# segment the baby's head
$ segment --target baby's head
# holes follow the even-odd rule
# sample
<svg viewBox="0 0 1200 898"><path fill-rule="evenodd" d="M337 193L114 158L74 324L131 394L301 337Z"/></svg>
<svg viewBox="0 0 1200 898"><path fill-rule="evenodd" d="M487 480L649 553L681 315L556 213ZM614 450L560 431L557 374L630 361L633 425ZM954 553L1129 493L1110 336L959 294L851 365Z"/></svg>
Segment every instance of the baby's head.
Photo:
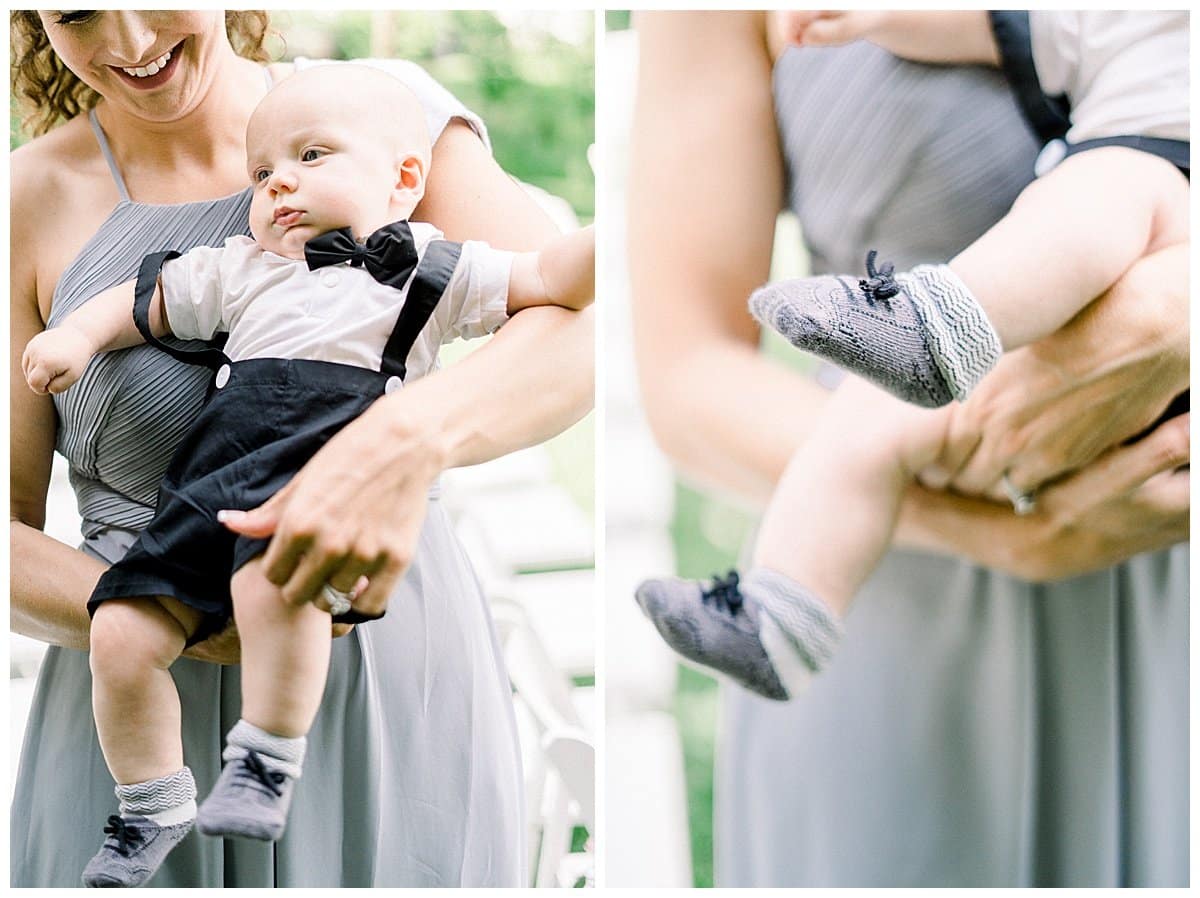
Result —
<svg viewBox="0 0 1200 898"><path fill-rule="evenodd" d="M264 250L302 260L304 243L319 233L348 226L358 239L391 222L408 218L423 195L431 157L430 141L422 106L413 93L391 75L360 65L324 65L297 72L272 89L253 112L247 130L247 164L254 191L250 211L250 228L255 239Z"/></svg>

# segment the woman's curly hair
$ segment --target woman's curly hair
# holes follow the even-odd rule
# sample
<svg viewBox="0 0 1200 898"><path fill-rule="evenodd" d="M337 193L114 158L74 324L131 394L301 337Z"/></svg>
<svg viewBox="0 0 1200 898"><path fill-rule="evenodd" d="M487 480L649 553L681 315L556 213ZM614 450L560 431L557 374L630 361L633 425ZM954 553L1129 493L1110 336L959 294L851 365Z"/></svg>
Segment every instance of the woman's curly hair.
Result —
<svg viewBox="0 0 1200 898"><path fill-rule="evenodd" d="M77 78L62 62L52 48L37 12L32 10L11 11L11 84L25 130L33 136L44 134L58 124L94 107L99 98L98 94ZM267 62L271 56L263 46L269 35L269 14L265 11L226 11L225 16L226 31L236 53L257 62Z"/></svg>

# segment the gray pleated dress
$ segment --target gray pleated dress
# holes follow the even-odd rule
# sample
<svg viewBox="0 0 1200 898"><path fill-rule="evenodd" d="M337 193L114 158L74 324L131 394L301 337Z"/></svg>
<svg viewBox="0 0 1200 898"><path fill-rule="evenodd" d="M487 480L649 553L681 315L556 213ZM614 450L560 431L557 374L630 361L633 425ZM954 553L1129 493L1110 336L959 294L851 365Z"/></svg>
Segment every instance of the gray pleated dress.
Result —
<svg viewBox="0 0 1200 898"><path fill-rule="evenodd" d="M326 693L308 741L308 755L284 838L274 845L188 836L148 885L165 887L380 886L516 886L524 883L524 814L519 752L510 691L488 609L474 574L434 494L412 566L389 603L388 615L335 640ZM57 447L68 459L84 525L84 550L104 560L116 560L152 516L157 487L175 445L199 407L209 372L181 364L158 350L143 346L97 357L76 387L55 399L61 420ZM79 886L82 868L102 842L105 817L116 810L113 783L100 754L91 711L89 662L85 652L51 647L46 654L29 717L11 817L11 881L14 886ZM54 295L50 325L101 290L134 277L142 256L153 251L222 244L228 236L247 233L250 190L215 201L165 206L131 202L94 118L93 124L122 196L118 206L64 272ZM181 659L172 669L182 700L185 755L203 797L219 775L224 734L240 716L239 669ZM389 69L407 81L423 101L435 138L452 116L462 116L482 131L477 119L418 67L393 62Z"/></svg>
<svg viewBox="0 0 1200 898"><path fill-rule="evenodd" d="M957 560L892 551L861 593L846 620L846 639L832 666L793 704L774 703L726 688L721 714L716 797L716 872L719 885L735 886L1184 886L1189 876L1188 546L1180 545L1100 572L1049 585L1033 585ZM834 50L788 51L773 74L776 109L789 176L789 202L799 216L818 271L859 272L868 247L904 268L918 261L946 261L1003 215L1030 176L1037 149L999 75L982 69L925 67L900 61L865 43Z"/></svg>

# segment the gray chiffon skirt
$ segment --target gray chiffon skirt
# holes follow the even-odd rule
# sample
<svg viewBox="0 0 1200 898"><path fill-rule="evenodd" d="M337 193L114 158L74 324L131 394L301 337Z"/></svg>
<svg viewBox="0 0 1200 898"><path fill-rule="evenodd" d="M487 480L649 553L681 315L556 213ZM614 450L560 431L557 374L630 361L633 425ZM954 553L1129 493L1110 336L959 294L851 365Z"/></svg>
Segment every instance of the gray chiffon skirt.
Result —
<svg viewBox="0 0 1200 898"><path fill-rule="evenodd" d="M1187 886L1189 873L1189 756L1188 547L1186 543L1097 573L1050 585L1031 585L953 560L893 551L879 568L847 617L846 640L831 667L793 704L773 703L736 689L725 689L720 728L716 805L718 883L731 886Z"/></svg>
<svg viewBox="0 0 1200 898"><path fill-rule="evenodd" d="M190 833L148 885L166 887L231 886L516 886L524 883L524 820L520 760L510 690L484 597L438 501L431 501L415 562L390 601L388 615L336 640L325 697L309 738L308 754L285 836L276 844L225 841ZM87 653L53 647L45 655L26 731L11 820L11 881L14 886L79 886L83 867L102 842L104 819L116 811L113 784L99 750L90 704L90 678ZM204 797L218 776L224 732L240 717L239 669L181 659L172 669L182 699L185 758ZM122 554L134 536L125 531L108 531L84 545L87 551L109 561Z"/></svg>

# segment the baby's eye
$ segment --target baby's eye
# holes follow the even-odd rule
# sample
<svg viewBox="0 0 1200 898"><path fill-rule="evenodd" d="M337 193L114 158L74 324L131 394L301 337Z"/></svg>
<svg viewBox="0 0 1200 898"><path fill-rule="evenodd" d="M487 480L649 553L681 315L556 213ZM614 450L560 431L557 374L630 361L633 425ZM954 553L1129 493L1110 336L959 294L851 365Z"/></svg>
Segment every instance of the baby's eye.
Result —
<svg viewBox="0 0 1200 898"><path fill-rule="evenodd" d="M315 161L325 153L318 149L310 148L303 151L301 155L301 162L311 162Z"/></svg>
<svg viewBox="0 0 1200 898"><path fill-rule="evenodd" d="M271 173L269 169L257 169L252 176L255 183L260 183L268 179Z"/></svg>

